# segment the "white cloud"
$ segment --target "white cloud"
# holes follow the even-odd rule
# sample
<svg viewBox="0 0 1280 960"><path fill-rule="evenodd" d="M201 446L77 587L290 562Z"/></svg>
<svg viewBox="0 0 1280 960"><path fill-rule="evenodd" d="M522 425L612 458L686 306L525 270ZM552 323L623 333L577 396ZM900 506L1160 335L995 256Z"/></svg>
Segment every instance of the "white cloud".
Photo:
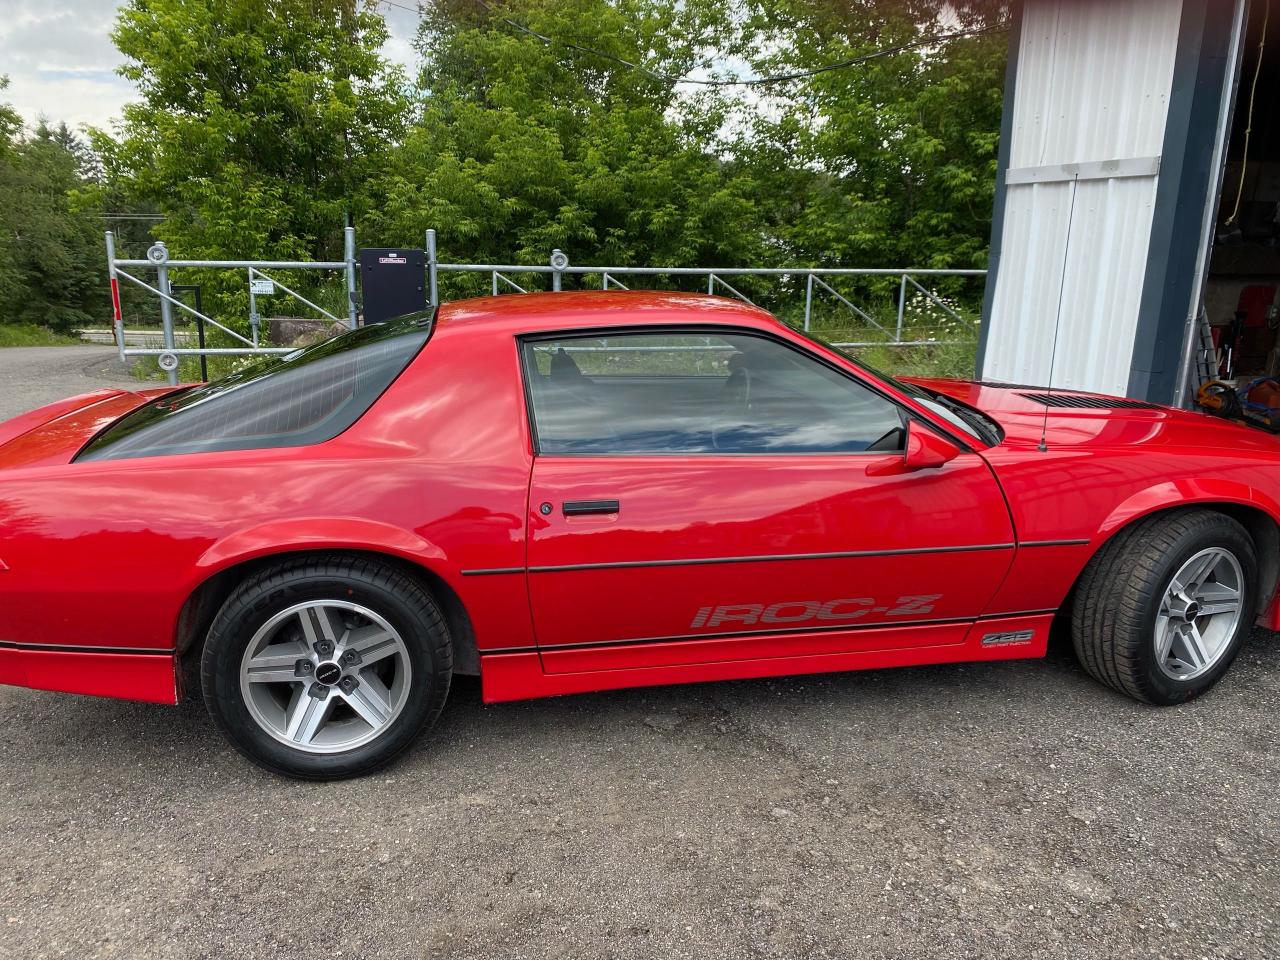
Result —
<svg viewBox="0 0 1280 960"><path fill-rule="evenodd" d="M120 116L123 105L135 96L132 84L114 72L124 59L111 43L110 34L120 3L109 0L59 0L55 7L44 0L0 0L0 74L9 76L10 86L0 94L0 99L13 105L30 125L43 117L53 123L64 121L74 127L86 125L107 127ZM418 25L417 13L382 3L379 8L386 18L392 35L383 53L389 58L404 65L412 77L416 58L410 44Z"/></svg>

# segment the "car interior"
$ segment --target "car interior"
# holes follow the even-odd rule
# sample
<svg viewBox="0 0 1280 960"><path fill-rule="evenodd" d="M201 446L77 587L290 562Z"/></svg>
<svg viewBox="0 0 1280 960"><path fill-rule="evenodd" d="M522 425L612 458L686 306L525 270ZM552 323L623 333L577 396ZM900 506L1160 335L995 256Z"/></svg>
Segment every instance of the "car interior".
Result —
<svg viewBox="0 0 1280 960"><path fill-rule="evenodd" d="M719 342L614 346L600 346L602 340L527 344L525 357L540 453L603 453L601 454L890 452L904 449L905 432L899 411L893 404L853 381L785 347L762 338L740 336L727 343L725 338L697 338ZM650 351L649 362L636 362L623 351ZM578 358L591 363L592 374L585 373ZM695 348L702 356L688 359ZM626 338L609 338L613 345ZM612 363L622 369L606 369Z"/></svg>

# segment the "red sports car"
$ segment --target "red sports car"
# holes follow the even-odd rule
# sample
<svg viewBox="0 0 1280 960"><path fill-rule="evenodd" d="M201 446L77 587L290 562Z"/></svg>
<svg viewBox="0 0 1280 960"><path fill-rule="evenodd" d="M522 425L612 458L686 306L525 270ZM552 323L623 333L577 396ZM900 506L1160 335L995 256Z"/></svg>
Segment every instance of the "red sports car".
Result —
<svg viewBox="0 0 1280 960"><path fill-rule="evenodd" d="M487 702L632 686L1043 655L1054 617L1068 619L1081 662L1099 680L1147 703L1174 704L1203 693L1225 673L1253 622L1278 626L1273 593L1280 568L1280 444L1272 437L1195 414L1135 401L1009 385L888 378L739 301L678 294L616 292L511 296L454 303L269 360L215 383L173 390L101 391L55 404L0 425L0 683L171 703L197 690L228 739L249 758L274 771L315 779L359 774L392 759L439 716L454 674L478 674Z"/></svg>

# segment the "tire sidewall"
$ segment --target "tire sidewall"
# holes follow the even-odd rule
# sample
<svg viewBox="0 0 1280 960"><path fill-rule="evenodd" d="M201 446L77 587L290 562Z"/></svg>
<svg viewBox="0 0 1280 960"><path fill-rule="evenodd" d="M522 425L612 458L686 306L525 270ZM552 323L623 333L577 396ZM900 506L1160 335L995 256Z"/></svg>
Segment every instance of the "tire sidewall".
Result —
<svg viewBox="0 0 1280 960"><path fill-rule="evenodd" d="M1170 705L1189 701L1211 688L1228 670L1252 628L1257 590L1257 562L1254 546L1248 534L1236 524L1225 519L1214 528L1205 527L1189 532L1174 549L1167 554L1158 568L1158 576L1143 608L1144 635L1139 645L1144 675L1155 703ZM1161 603L1175 573L1194 555L1208 548L1225 549L1234 555L1242 571L1241 605L1242 615L1226 650L1212 669L1190 680L1178 680L1167 675L1157 661L1154 631Z"/></svg>
<svg viewBox="0 0 1280 960"><path fill-rule="evenodd" d="M431 625L414 603L374 581L300 571L297 577L256 593L252 591L220 612L212 626L204 653L205 700L212 714L235 747L266 768L297 777L322 779L351 776L369 772L391 760L412 742L429 719L434 717L448 689L448 676L435 661L437 648L430 640ZM240 686L240 667L249 642L269 618L293 605L318 600L340 600L364 606L388 620L404 640L412 673L407 699L391 725L376 739L341 753L316 754L290 748L263 730L247 708Z"/></svg>

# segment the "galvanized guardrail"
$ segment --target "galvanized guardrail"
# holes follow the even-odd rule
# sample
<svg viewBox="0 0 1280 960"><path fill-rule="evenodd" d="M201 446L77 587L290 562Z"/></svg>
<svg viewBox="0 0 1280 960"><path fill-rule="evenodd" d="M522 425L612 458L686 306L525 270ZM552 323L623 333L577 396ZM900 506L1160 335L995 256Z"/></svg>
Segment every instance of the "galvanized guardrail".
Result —
<svg viewBox="0 0 1280 960"><path fill-rule="evenodd" d="M344 230L344 261L331 261L172 260L164 242L157 242L148 249L146 259L120 259L115 256L114 234L108 230L105 234L116 340L121 360L133 356L155 356L170 384L176 384L179 357L186 355L208 356L221 355L287 353L293 348L263 347L259 341L260 316L255 303L265 282L335 322L344 322L353 330L357 322L356 297L355 237L353 227ZM174 297L169 279L169 269L204 268L245 270L248 283L251 333L248 337ZM161 348L127 347L119 290L119 279L124 279L156 296L160 305L163 344ZM296 270L345 271L349 314L344 318L337 317L267 272L275 272ZM242 343L243 347L179 347L175 338L173 311L174 306ZM139 268L155 270L156 278L153 286L128 271Z"/></svg>
<svg viewBox="0 0 1280 960"><path fill-rule="evenodd" d="M551 291L561 291L564 275L597 275L601 277L601 289L630 289L616 278L623 276L676 276L705 277L707 294L722 292L754 305L753 301L724 278L744 276L773 277L803 277L805 281L803 327L807 332L811 326L815 296L829 295L864 322L885 334L891 340L843 342L834 345L841 347L891 346L898 347L931 345L947 341L925 340L902 341L908 291L912 288L957 321L963 320L948 304L918 281L916 277L986 277L985 269L909 268L817 268L807 267L779 268L599 266L574 266L560 249L553 250L547 265L477 264L446 263L438 260L436 230L427 229L426 245L429 299L433 305L438 303L438 278L440 273L489 273L491 282L491 293L496 296L509 290L524 293L528 289L511 278L513 274L549 276ZM839 292L824 277L895 277L899 280L896 322L892 331Z"/></svg>
<svg viewBox="0 0 1280 960"><path fill-rule="evenodd" d="M176 383L180 356L242 355L288 353L294 348L262 346L257 298L266 287L281 291L331 321L343 323L353 329L357 324L357 266L354 228L344 230L344 260L335 261L171 260L165 243L152 244L145 259L117 259L113 233L105 233L113 309L114 336L121 358L154 356L171 383ZM564 276L599 276L601 289L630 289L620 278L645 277L693 277L705 279L707 294L723 293L750 304L752 300L727 278L749 277L802 278L804 285L803 329L809 330L818 298L832 299L864 324L884 334L885 340L842 341L835 346L850 348L931 346L959 341L929 339L902 340L909 296L921 296L958 322L964 319L944 300L919 280L946 277L985 277L985 269L900 268L730 267L675 267L572 265L563 250L553 250L546 265L451 263L439 261L436 230L429 229L424 233L429 304L439 304L439 275L446 273L489 274L491 293L528 292L528 287L513 278L539 277L551 291L562 291ZM247 336L174 297L168 271L182 267L243 270L248 284L250 332ZM346 318L335 315L278 279L281 271L342 271L345 275L348 309ZM124 328L118 280L126 280L158 298L161 318L161 344L154 346ZM896 322L887 326L832 285L839 278L878 278L897 279ZM239 345L225 347L182 346L174 329L174 307L223 332ZM130 271L155 270L155 284L148 283Z"/></svg>

